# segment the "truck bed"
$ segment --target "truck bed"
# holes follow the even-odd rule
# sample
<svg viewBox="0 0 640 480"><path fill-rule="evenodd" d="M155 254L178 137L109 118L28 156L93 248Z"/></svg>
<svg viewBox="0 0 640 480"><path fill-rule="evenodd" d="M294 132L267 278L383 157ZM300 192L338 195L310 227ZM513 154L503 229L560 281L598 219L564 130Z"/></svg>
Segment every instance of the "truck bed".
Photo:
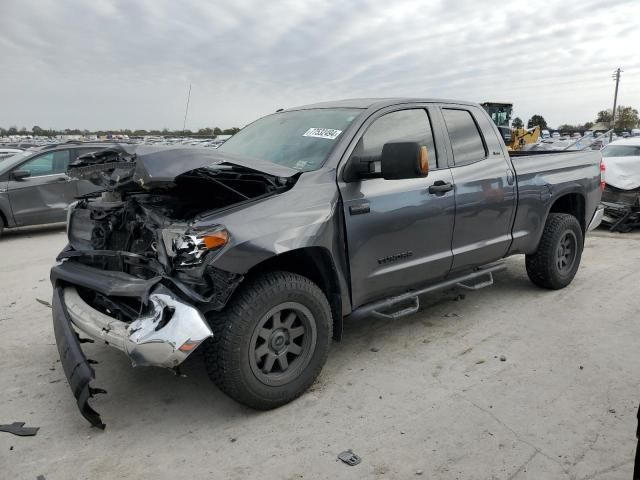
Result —
<svg viewBox="0 0 640 480"><path fill-rule="evenodd" d="M518 189L518 205L512 233L513 241L510 253L532 253L537 247L548 211L555 200L566 196L568 202L578 202L585 213L585 223L588 224L600 201L600 169L601 155L599 151L585 150L587 151L552 151L508 152L515 170Z"/></svg>

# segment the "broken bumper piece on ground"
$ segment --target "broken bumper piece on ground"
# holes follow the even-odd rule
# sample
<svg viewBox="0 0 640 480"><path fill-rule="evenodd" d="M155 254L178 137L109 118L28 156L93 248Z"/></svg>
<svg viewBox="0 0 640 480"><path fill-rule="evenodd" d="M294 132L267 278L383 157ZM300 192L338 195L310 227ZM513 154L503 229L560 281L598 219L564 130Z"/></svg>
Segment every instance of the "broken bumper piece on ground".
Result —
<svg viewBox="0 0 640 480"><path fill-rule="evenodd" d="M133 366L157 366L170 368L177 367L206 339L213 335L203 315L194 307L177 299L164 285L153 285L148 297L147 306L135 321L126 323L96 310L82 299L75 286L58 282L54 275L53 321L57 345L65 373L82 415L95 427L105 428L101 418L87 402L97 393L105 393L103 389L93 388L90 384L96 376L90 360L86 358L80 346L80 339L76 331L92 340L104 342L124 352L130 359Z"/></svg>

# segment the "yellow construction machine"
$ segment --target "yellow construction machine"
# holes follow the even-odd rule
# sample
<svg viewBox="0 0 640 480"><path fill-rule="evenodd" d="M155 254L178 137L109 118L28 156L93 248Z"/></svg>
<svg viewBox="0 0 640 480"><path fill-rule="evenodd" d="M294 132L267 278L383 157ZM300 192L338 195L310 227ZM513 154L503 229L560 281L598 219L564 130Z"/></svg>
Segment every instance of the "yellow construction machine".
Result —
<svg viewBox="0 0 640 480"><path fill-rule="evenodd" d="M511 115L513 110L513 105L509 103L486 102L481 104L490 116L498 128L509 150L521 150L527 144L533 144L537 142L540 137L541 131L539 125L529 129L521 128L516 128L512 129L510 126Z"/></svg>

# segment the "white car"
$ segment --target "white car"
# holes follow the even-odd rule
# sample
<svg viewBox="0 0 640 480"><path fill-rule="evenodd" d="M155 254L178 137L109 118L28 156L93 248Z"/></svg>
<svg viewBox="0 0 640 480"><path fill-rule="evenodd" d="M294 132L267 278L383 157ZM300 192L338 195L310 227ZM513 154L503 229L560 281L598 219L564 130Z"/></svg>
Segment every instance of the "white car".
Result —
<svg viewBox="0 0 640 480"><path fill-rule="evenodd" d="M640 138L632 138L622 139L612 142L602 149L602 154L606 169L604 175L605 184L624 190L632 190L640 187Z"/></svg>
<svg viewBox="0 0 640 480"><path fill-rule="evenodd" d="M19 153L23 151L23 149L0 147L0 160L6 158L10 157Z"/></svg>

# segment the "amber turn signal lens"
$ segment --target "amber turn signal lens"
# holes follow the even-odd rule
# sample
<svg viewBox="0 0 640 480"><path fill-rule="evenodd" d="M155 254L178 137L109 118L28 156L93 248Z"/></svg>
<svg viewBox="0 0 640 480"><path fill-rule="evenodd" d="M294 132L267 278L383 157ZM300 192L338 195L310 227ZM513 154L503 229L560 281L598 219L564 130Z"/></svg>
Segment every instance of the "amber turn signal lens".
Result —
<svg viewBox="0 0 640 480"><path fill-rule="evenodd" d="M177 349L184 353L189 353L193 351L199 344L199 342L194 342L189 339L181 346Z"/></svg>
<svg viewBox="0 0 640 480"><path fill-rule="evenodd" d="M229 240L229 234L225 229L220 231L205 235L202 237L204 244L207 249L216 249L221 247L227 244Z"/></svg>
<svg viewBox="0 0 640 480"><path fill-rule="evenodd" d="M420 172L425 175L428 174L429 168L429 166L428 151L426 146L422 146L420 147L419 158L419 164Z"/></svg>

